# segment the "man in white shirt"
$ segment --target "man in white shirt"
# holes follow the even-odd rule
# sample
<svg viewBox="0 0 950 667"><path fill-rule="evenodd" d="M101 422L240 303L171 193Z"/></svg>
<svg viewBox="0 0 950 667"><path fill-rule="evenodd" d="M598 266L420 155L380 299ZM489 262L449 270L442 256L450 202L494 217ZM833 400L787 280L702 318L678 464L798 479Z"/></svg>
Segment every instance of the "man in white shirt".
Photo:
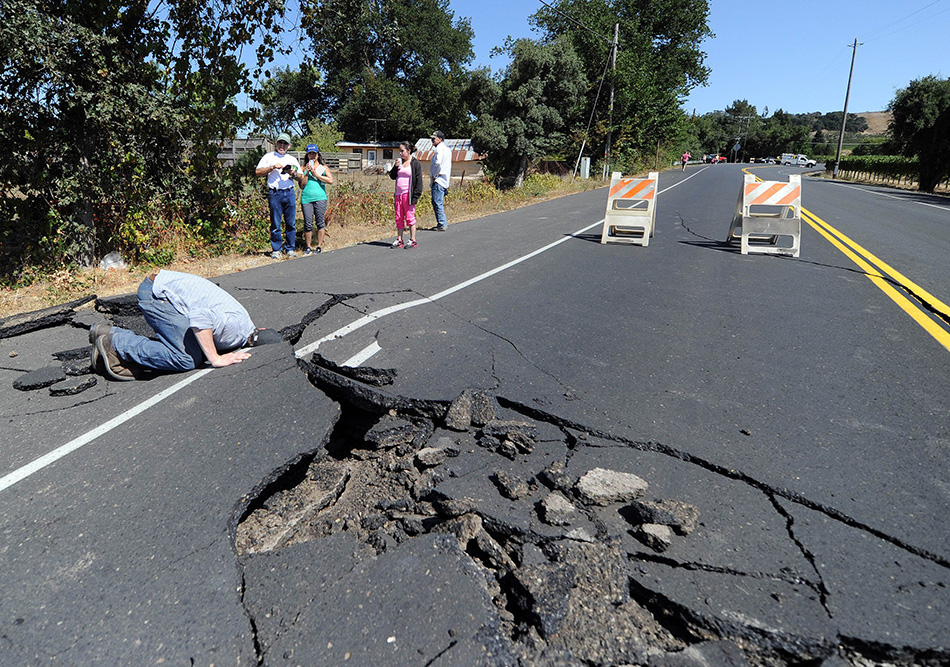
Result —
<svg viewBox="0 0 950 667"><path fill-rule="evenodd" d="M436 219L436 231L446 231L447 221L444 209L444 198L450 184L451 172L451 152L444 142L444 134L437 129L430 137L434 147L430 169L430 176L433 208Z"/></svg>
<svg viewBox="0 0 950 667"><path fill-rule="evenodd" d="M296 196L294 188L294 180L299 180L302 176L299 162L295 157L287 153L291 144L291 139L288 133L282 133L277 138L275 151L264 155L259 162L256 169L256 176L267 176L269 206L271 217L270 233L272 246L272 259L282 259L282 249L288 258L295 257L296 211ZM286 231L286 243L282 242L281 217Z"/></svg>

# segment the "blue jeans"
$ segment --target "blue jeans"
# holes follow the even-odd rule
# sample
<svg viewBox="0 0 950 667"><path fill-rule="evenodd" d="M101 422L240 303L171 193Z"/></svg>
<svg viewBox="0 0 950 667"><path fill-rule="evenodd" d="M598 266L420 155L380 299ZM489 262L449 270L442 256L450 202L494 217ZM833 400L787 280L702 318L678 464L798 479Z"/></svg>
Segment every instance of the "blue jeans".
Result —
<svg viewBox="0 0 950 667"><path fill-rule="evenodd" d="M155 298L152 292L153 281L147 278L141 284L138 290L138 302L146 321L153 328L159 339L155 340L138 335L131 331L116 327L111 328L113 346L120 359L127 361L132 361L146 368L167 371L187 371L195 368L204 362L204 355L187 318L176 310L167 300Z"/></svg>
<svg viewBox="0 0 950 667"><path fill-rule="evenodd" d="M270 238L273 251L282 251L281 217L282 217L286 231L286 244L282 246L285 252L289 252L295 249L296 219L296 196L294 188L289 188L282 190L269 190L269 206L271 217Z"/></svg>
<svg viewBox="0 0 950 667"><path fill-rule="evenodd" d="M443 228L447 227L447 221L444 209L444 199L447 189L436 182L432 182L431 188L432 205L438 227Z"/></svg>

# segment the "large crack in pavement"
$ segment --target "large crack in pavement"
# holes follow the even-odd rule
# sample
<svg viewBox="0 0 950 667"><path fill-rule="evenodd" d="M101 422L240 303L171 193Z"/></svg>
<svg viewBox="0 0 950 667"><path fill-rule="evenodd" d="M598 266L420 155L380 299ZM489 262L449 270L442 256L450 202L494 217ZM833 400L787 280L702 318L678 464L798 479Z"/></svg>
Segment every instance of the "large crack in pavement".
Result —
<svg viewBox="0 0 950 667"><path fill-rule="evenodd" d="M946 569L946 559L866 525L831 508L662 443L628 440L482 390L471 389L452 402L401 396L343 374L319 355L297 362L315 387L341 404L341 416L326 447L297 462L248 505L237 526L235 543L247 585L245 604L255 629L262 663L312 659L319 652L321 662L393 660L390 650L413 650L398 661L412 664L697 664L739 660L755 665L800 664L834 658L856 666L882 659L901 664L939 664L950 660L948 648L863 638L838 629L828 600L832 595L813 552L796 533L794 518L776 499L797 503ZM681 499L646 495L655 481L637 476L637 457L657 456L719 478L760 495L772 541L780 531L791 550L775 542L779 561L750 557L749 567L716 564L715 507L698 507ZM347 563L336 579L310 584L294 580L304 563L314 572L342 567L336 560ZM421 629L400 605L420 595L434 609ZM453 580L430 589L429 571L448 568L461 568ZM292 578L295 592L284 599L273 590L276 571ZM410 565L422 553L433 560L419 573ZM716 576L715 586L677 576ZM458 606L468 610L468 625L458 625ZM680 555L705 552L707 560ZM445 600L445 586L459 589ZM269 573L259 581L248 573Z"/></svg>

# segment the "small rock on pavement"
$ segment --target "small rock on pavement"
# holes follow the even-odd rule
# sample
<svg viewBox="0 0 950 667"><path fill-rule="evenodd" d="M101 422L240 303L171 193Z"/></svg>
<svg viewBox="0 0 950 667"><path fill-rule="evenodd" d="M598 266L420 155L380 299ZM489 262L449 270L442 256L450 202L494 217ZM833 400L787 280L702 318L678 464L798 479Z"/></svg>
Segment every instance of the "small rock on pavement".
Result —
<svg viewBox="0 0 950 667"><path fill-rule="evenodd" d="M426 447L416 452L416 462L422 467L432 467L437 466L444 462L448 455L446 449L435 447Z"/></svg>
<svg viewBox="0 0 950 667"><path fill-rule="evenodd" d="M699 512L698 508L693 505L675 500L661 499L651 501L639 499L634 501L629 507L633 517L643 524L649 523L666 525L672 528L679 535L687 535L694 530L698 522Z"/></svg>
<svg viewBox="0 0 950 667"><path fill-rule="evenodd" d="M29 372L17 378L13 383L13 387L21 391L30 391L44 388L66 379L66 375L62 368L58 367L47 367Z"/></svg>
<svg viewBox="0 0 950 667"><path fill-rule="evenodd" d="M633 474L598 468L589 471L582 476L575 485L575 489L581 498L589 503L604 506L612 502L627 501L641 497L646 491L648 487L647 481Z"/></svg>
<svg viewBox="0 0 950 667"><path fill-rule="evenodd" d="M672 530L667 526L656 524L643 524L634 532L634 536L645 545L657 552L663 552L672 545Z"/></svg>
<svg viewBox="0 0 950 667"><path fill-rule="evenodd" d="M542 521L550 525L557 526L565 526L570 524L573 517L576 513L576 508L563 494L558 491L553 491L541 502L540 509L540 517Z"/></svg>
<svg viewBox="0 0 950 667"><path fill-rule="evenodd" d="M411 422L391 415L385 415L366 433L365 440L379 448L389 448L408 443L414 439L415 430Z"/></svg>
<svg viewBox="0 0 950 667"><path fill-rule="evenodd" d="M75 377L50 387L49 392L51 396L66 396L78 394L96 385L98 379L94 376L84 377L86 378Z"/></svg>

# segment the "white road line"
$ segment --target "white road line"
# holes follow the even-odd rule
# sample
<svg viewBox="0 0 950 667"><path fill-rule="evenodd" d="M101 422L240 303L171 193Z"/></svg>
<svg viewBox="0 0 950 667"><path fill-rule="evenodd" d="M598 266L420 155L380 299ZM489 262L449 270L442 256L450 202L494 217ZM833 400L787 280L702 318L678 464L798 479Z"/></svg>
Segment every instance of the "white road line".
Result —
<svg viewBox="0 0 950 667"><path fill-rule="evenodd" d="M103 424L7 475L0 479L0 492L22 480L124 423L209 373L214 369L204 369L191 375L149 399Z"/></svg>
<svg viewBox="0 0 950 667"><path fill-rule="evenodd" d="M909 198L905 196L897 196L892 194L879 192L843 183L836 183L832 181L836 186L840 187L857 190L861 192L872 194L901 201L905 201ZM943 206L922 202L912 202L921 205L941 210L950 211L950 207Z"/></svg>
<svg viewBox="0 0 950 667"><path fill-rule="evenodd" d="M322 343L341 338L375 321L394 313L418 306L430 304L536 256L561 244L603 223L602 219L571 234L534 251L489 271L440 292L430 297L426 297L412 301L394 305L368 314L296 351L296 357L301 358L317 350ZM697 175L710 167L707 166L686 178L657 193L662 194Z"/></svg>
<svg viewBox="0 0 950 667"><path fill-rule="evenodd" d="M358 367L382 349L376 341L375 341L355 355L343 362L342 366L349 367Z"/></svg>
<svg viewBox="0 0 950 667"><path fill-rule="evenodd" d="M380 309L352 322L306 346L296 351L296 357L301 358L317 350L322 343L341 338L367 325L391 314L422 305L428 305L499 273L551 249L602 223L602 219L573 233L525 255L477 276L446 289L430 297L426 297Z"/></svg>

